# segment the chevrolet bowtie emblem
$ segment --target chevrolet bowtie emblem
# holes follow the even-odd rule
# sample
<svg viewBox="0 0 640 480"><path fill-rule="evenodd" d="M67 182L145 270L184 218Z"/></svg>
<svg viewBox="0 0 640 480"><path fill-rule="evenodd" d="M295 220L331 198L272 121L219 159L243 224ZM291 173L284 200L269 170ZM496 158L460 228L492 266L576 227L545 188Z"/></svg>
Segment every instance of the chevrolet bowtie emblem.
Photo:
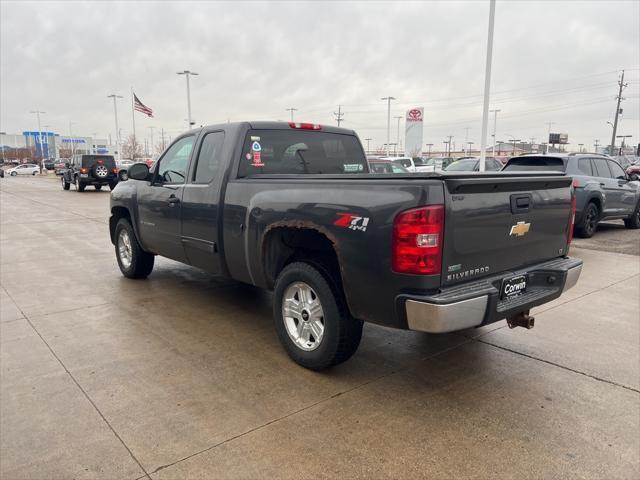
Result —
<svg viewBox="0 0 640 480"><path fill-rule="evenodd" d="M515 225L511 226L510 234L508 235L512 236L516 235L515 236L519 237L523 236L529 232L530 227L531 223L525 223L524 221L520 221Z"/></svg>

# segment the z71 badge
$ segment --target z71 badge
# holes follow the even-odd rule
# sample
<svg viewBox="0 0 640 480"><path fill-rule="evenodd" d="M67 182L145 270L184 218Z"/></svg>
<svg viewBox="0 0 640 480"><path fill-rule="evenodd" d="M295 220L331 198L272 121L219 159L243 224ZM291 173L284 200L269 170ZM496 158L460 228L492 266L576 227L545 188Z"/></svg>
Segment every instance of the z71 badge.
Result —
<svg viewBox="0 0 640 480"><path fill-rule="evenodd" d="M349 213L338 213L339 217L334 223L334 225L339 227L348 228L352 230L365 232L367 228L369 221L369 217L363 217L355 214Z"/></svg>

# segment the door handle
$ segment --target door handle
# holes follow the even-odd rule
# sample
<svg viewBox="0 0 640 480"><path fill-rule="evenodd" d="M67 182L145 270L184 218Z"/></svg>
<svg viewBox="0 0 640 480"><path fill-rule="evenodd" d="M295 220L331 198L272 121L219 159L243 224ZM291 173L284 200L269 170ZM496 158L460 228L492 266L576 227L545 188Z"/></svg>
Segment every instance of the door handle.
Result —
<svg viewBox="0 0 640 480"><path fill-rule="evenodd" d="M605 183L600 183L600 185L601 187L605 187Z"/></svg>
<svg viewBox="0 0 640 480"><path fill-rule="evenodd" d="M180 203L180 202L179 198L178 198L173 195L171 195L168 200L169 206L172 206L176 204Z"/></svg>

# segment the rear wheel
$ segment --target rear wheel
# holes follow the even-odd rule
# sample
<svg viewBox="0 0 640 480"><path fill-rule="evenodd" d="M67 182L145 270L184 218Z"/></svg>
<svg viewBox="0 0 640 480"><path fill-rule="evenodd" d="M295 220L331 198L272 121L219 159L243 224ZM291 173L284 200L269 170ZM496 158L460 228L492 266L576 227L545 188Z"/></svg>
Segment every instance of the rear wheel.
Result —
<svg viewBox="0 0 640 480"><path fill-rule="evenodd" d="M120 171L118 175L120 180L125 181L129 178L128 177L127 171L123 171L125 170L121 171Z"/></svg>
<svg viewBox="0 0 640 480"><path fill-rule="evenodd" d="M634 213L627 219L624 220L625 226L626 228L631 229L636 229L640 228L640 201L636 206Z"/></svg>
<svg viewBox="0 0 640 480"><path fill-rule="evenodd" d="M33 171L32 174L34 177L37 173L37 171Z"/></svg>
<svg viewBox="0 0 640 480"><path fill-rule="evenodd" d="M96 185L94 186L95 190L101 190L102 186L103 185Z"/></svg>
<svg viewBox="0 0 640 480"><path fill-rule="evenodd" d="M362 322L351 317L346 306L342 293L338 284L328 271L305 262L297 262L289 265L280 273L275 286L273 312L276 332L282 345L293 360L304 367L314 370L321 370L343 362L350 358L358 348L362 333Z"/></svg>
<svg viewBox="0 0 640 480"><path fill-rule="evenodd" d="M9 175L13 176L17 176L17 172L14 171Z"/></svg>
<svg viewBox="0 0 640 480"><path fill-rule="evenodd" d="M85 189L85 184L81 182L78 176L76 176L74 180L75 186L77 192L83 192Z"/></svg>
<svg viewBox="0 0 640 480"><path fill-rule="evenodd" d="M70 183L65 180L64 176L62 176L61 179L62 188L65 190L69 190L70 188Z"/></svg>
<svg viewBox="0 0 640 480"><path fill-rule="evenodd" d="M123 275L128 278L145 278L152 272L154 264L154 255L143 250L138 242L132 227L127 219L120 219L115 230L115 251L119 267Z"/></svg>
<svg viewBox="0 0 640 480"><path fill-rule="evenodd" d="M584 238L591 238L594 234L597 228L597 225L599 221L600 213L598 206L594 202L590 202L584 210L582 220L580 225L576 226L576 232L577 236Z"/></svg>
<svg viewBox="0 0 640 480"><path fill-rule="evenodd" d="M118 182L114 181L112 182L110 182L109 185L110 190L114 190L114 189L117 185Z"/></svg>

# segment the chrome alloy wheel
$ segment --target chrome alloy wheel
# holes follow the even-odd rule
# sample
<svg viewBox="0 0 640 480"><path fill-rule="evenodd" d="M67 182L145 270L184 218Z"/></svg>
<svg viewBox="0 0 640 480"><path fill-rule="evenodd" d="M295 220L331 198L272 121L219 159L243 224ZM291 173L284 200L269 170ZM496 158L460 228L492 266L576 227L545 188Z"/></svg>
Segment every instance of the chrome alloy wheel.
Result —
<svg viewBox="0 0 640 480"><path fill-rule="evenodd" d="M283 296L282 309L282 313L283 319L287 333L296 346L305 351L311 351L316 349L321 344L324 333L324 315L321 303L319 298L311 287L303 282L295 282L288 286Z"/></svg>
<svg viewBox="0 0 640 480"><path fill-rule="evenodd" d="M107 176L108 174L108 169L103 165L98 165L95 171L97 176L103 178Z"/></svg>
<svg viewBox="0 0 640 480"><path fill-rule="evenodd" d="M131 240L128 232L124 229L119 232L117 244L118 246L118 255L121 263L124 268L127 269L131 266L132 260L132 249Z"/></svg>

